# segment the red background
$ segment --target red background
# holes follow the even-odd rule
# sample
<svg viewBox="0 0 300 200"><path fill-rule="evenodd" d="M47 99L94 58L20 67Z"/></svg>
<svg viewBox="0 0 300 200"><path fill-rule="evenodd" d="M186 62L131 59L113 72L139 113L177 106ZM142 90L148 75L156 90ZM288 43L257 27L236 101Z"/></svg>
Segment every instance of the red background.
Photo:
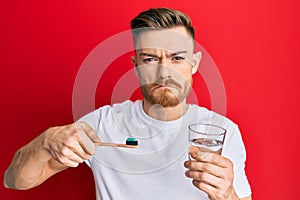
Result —
<svg viewBox="0 0 300 200"><path fill-rule="evenodd" d="M206 49L218 66L225 84L227 97L227 116L239 124L248 154L246 170L253 190L253 199L274 200L289 199L300 199L299 182L299 171L298 152L299 126L300 98L298 94L300 90L300 23L299 1L291 0L263 1L259 0L245 1L235 0L203 1L155 0L151 1L141 0L119 0L115 1L83 0L72 1L0 1L0 11L1 77L0 81L1 89L1 151L0 179L3 180L3 175L17 149L28 142L50 126L72 123L72 90L76 74L82 62L91 50L101 42L113 35L128 29L130 20L139 12L148 8L161 6L177 8L189 14L196 29L196 40ZM0 199L9 199L95 199L93 176L86 165L81 165L77 168L67 170L53 177L37 188L27 191L14 191L0 186ZM120 76L131 68L130 61L117 59L107 70L98 89L96 100L98 106L110 103L110 96L114 83ZM207 91L203 87L203 98L200 104L210 107Z"/></svg>

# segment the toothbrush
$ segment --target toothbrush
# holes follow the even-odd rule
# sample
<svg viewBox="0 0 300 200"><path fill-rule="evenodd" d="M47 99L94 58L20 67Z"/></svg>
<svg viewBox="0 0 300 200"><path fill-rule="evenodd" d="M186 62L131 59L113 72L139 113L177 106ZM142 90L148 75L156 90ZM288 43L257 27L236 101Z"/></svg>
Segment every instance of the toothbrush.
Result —
<svg viewBox="0 0 300 200"><path fill-rule="evenodd" d="M93 143L97 146L105 146L116 147L131 148L136 148L140 147L138 145L138 141L134 138L127 138L126 143L126 144L111 143L103 142Z"/></svg>

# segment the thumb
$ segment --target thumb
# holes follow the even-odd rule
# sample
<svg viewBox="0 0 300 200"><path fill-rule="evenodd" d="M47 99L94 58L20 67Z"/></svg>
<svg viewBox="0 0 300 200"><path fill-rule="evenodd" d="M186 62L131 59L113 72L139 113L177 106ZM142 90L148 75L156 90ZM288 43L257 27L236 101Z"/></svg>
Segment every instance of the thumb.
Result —
<svg viewBox="0 0 300 200"><path fill-rule="evenodd" d="M87 135L94 143L101 142L101 141L97 134L95 130L90 127L86 122L79 122L81 127Z"/></svg>
<svg viewBox="0 0 300 200"><path fill-rule="evenodd" d="M83 122L77 122L75 125L78 133L79 135L80 141L79 141L81 145L87 153L92 154L94 153L96 149L95 142L101 142L100 138L97 135L96 131L90 127L87 123Z"/></svg>

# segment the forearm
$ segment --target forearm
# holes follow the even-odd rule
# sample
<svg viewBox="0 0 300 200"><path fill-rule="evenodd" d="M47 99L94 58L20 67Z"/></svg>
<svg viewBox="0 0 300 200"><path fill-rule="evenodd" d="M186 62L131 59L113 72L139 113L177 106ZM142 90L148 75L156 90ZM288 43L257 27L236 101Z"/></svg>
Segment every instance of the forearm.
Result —
<svg viewBox="0 0 300 200"><path fill-rule="evenodd" d="M12 162L7 170L6 170L4 178L4 185L10 188L23 190L32 188L38 185L48 178L51 174L51 170L49 170L49 164L51 159L51 155L47 152L43 146L43 139L44 135L42 134L36 138L28 144L18 150L15 155Z"/></svg>
<svg viewBox="0 0 300 200"><path fill-rule="evenodd" d="M69 167L76 167L85 160L90 159L92 154L96 149L94 142L98 142L102 141L98 137L96 132L84 122L80 122L80 123L50 128L36 138L31 142L20 149L15 155L11 164L5 173L4 184L6 187L23 190L32 188L40 184L53 175ZM82 136L88 137L85 142L81 141L80 134L87 134ZM92 144L94 146L87 151L85 146ZM78 127L82 131L79 135L78 131Z"/></svg>

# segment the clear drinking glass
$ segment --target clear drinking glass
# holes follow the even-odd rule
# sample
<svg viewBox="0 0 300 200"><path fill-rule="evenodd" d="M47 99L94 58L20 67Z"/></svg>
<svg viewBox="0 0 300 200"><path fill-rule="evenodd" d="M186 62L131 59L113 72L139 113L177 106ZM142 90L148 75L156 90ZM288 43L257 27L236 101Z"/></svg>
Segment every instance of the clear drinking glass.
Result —
<svg viewBox="0 0 300 200"><path fill-rule="evenodd" d="M199 123L197 124L193 124L189 125L189 140L190 144L189 149L189 155L193 153L198 153L199 151L206 152L212 152L217 154L221 154L226 133L226 129L223 128L219 126L210 124L203 124ZM192 158L189 156L190 160Z"/></svg>

